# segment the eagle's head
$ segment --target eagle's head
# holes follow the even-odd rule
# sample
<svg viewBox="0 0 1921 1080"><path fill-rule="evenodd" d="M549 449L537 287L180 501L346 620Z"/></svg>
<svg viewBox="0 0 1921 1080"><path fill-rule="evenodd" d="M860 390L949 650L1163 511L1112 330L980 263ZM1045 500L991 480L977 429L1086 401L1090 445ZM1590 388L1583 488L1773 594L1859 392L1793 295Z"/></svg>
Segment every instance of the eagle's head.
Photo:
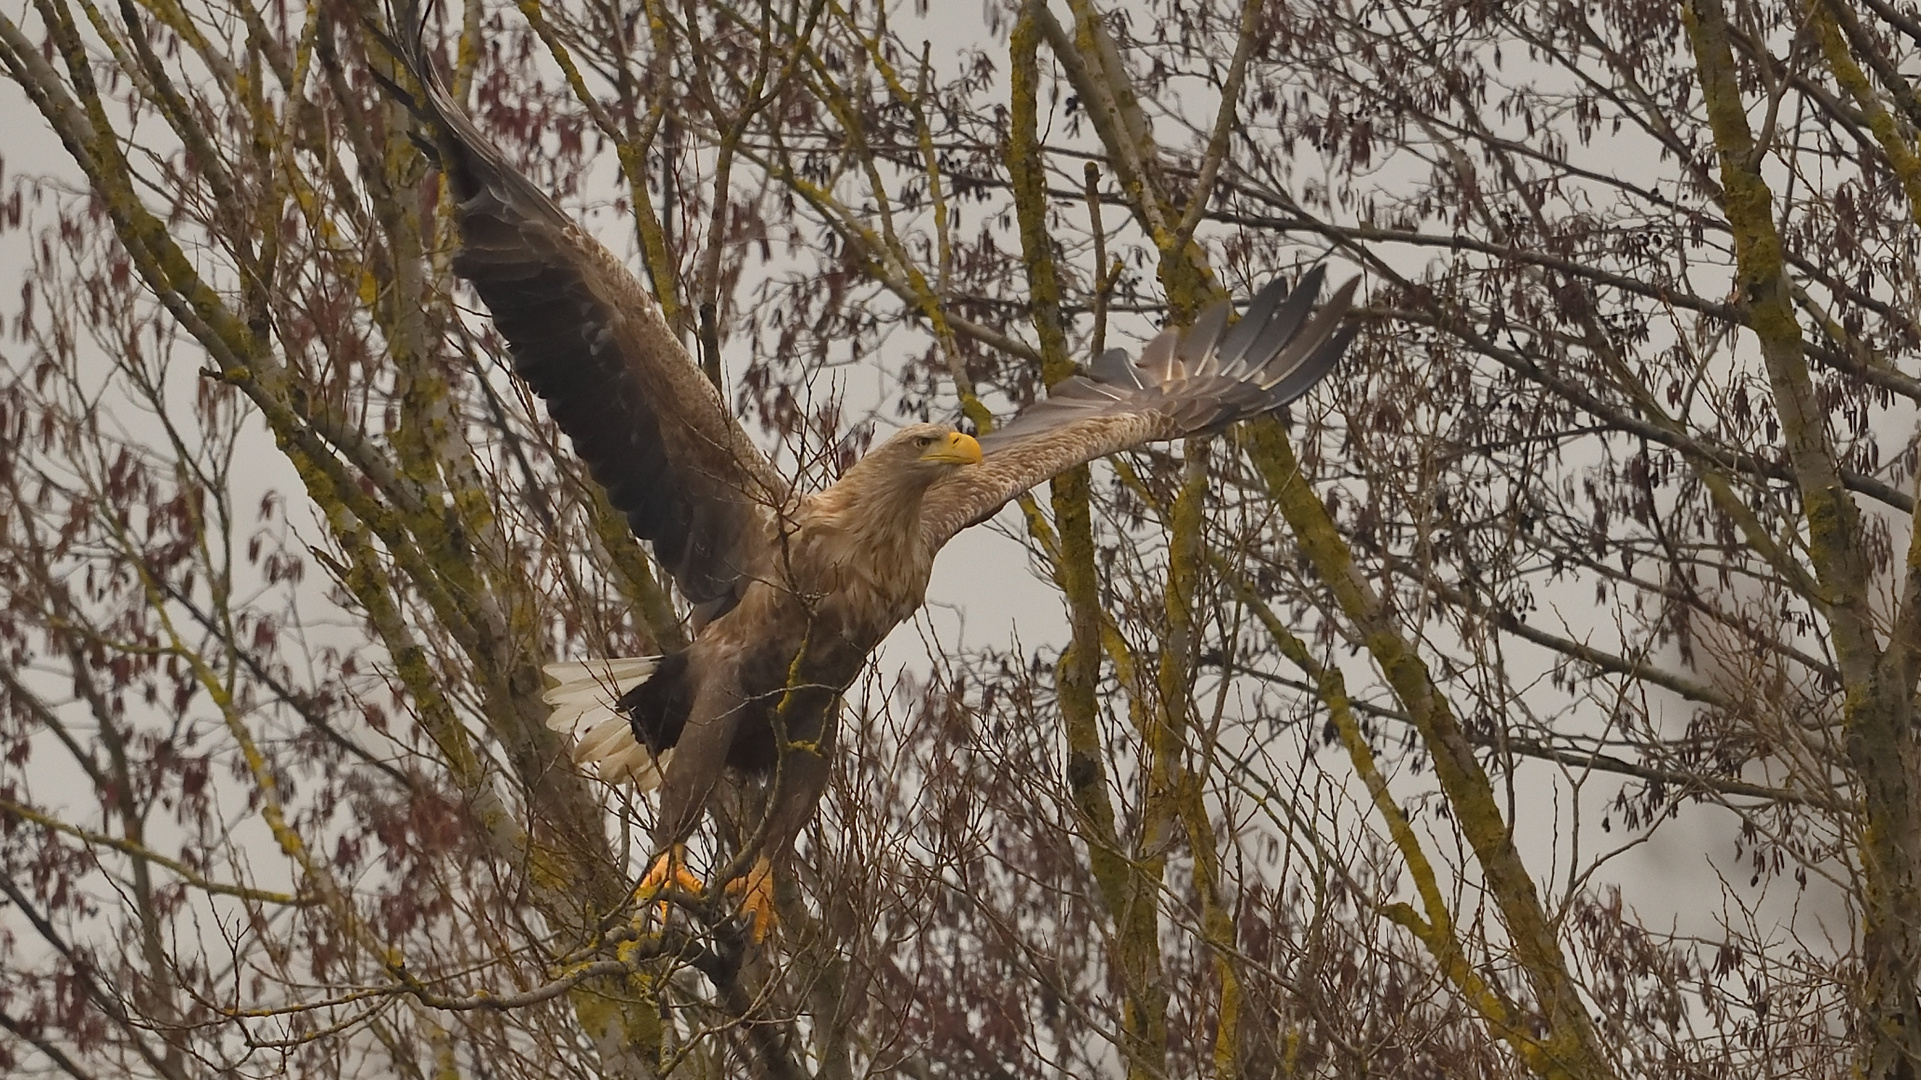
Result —
<svg viewBox="0 0 1921 1080"><path fill-rule="evenodd" d="M896 551L903 543L918 546L921 500L930 486L959 470L979 465L983 457L979 441L947 424L916 424L900 430L861 459L834 484L809 499L812 512L834 523L834 527L870 548ZM934 554L930 548L916 556L922 577Z"/></svg>
<svg viewBox="0 0 1921 1080"><path fill-rule="evenodd" d="M928 482L959 467L976 464L982 460L981 446L975 438L959 431L952 424L914 424L902 429L868 455L869 459L898 469L909 470L925 476Z"/></svg>

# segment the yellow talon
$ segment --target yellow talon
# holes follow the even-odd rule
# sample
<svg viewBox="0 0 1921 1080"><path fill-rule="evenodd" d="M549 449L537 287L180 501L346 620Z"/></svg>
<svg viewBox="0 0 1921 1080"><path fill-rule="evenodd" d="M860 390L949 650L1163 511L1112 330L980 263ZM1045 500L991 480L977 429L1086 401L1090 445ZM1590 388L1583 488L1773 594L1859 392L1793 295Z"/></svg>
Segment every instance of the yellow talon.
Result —
<svg viewBox="0 0 1921 1080"><path fill-rule="evenodd" d="M750 939L757 945L763 943L776 923L771 865L763 855L744 876L728 882L724 890L736 900L739 911L750 918ZM702 894L705 885L686 868L686 853L683 845L674 845L656 858L634 892L635 900L644 905L669 888L675 888L694 896ZM660 898L657 902L659 917L664 924L669 914L668 901Z"/></svg>
<svg viewBox="0 0 1921 1080"><path fill-rule="evenodd" d="M738 897L738 909L750 917L750 936L755 945L763 943L776 922L771 867L766 857L761 856L745 876L728 882L725 889L729 895Z"/></svg>
<svg viewBox="0 0 1921 1080"><path fill-rule="evenodd" d="M671 846L656 859L635 890L635 899L644 902L670 885L697 897L704 888L704 884L687 869L684 845ZM663 899L658 903L658 913L663 923L668 917L668 902Z"/></svg>

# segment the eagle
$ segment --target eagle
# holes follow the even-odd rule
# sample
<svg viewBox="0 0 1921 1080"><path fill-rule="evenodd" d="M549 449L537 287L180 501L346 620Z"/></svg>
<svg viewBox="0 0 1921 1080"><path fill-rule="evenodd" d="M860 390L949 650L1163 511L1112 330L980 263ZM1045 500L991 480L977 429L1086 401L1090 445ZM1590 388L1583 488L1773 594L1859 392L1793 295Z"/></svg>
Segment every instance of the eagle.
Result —
<svg viewBox="0 0 1921 1080"><path fill-rule="evenodd" d="M841 695L890 631L920 609L936 554L958 531L991 518L1006 502L1069 468L1143 444L1211 433L1294 401L1334 368L1356 331L1347 315L1357 281L1349 280L1316 310L1326 270L1317 265L1292 289L1279 276L1258 292L1232 327L1227 301L1207 308L1188 329L1169 328L1133 355L1111 348L1003 426L977 438L947 424L917 423L898 430L821 491L798 491L754 445L635 276L507 159L456 104L426 53L420 19L408 19L394 50L421 92L399 91L427 131L451 197L459 238L452 265L486 304L519 378L538 396L589 472L690 605L691 643L670 655L551 664L550 727L574 739L572 759L606 780L659 789L652 858L637 895L704 888L687 867L685 847L727 774L769 778L758 850L742 879L728 883L759 942L772 924L772 884L829 781Z"/></svg>

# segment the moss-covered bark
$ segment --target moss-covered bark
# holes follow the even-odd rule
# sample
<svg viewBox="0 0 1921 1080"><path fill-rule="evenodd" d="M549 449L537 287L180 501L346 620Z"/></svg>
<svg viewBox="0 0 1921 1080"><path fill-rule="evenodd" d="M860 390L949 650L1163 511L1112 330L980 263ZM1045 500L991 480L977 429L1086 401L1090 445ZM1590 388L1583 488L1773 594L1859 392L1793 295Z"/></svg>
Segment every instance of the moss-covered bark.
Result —
<svg viewBox="0 0 1921 1080"><path fill-rule="evenodd" d="M1914 642L1894 641L1884 650L1876 633L1860 511L1843 485L1827 417L1815 395L1775 217L1774 197L1760 171L1766 149L1753 138L1739 86L1727 15L1719 0L1691 0L1681 8L1716 149L1736 259L1736 291L1763 360L1807 527L1806 557L1814 569L1841 679L1847 758L1854 771L1862 807L1856 848L1861 878L1863 984L1860 994L1860 1069L1870 1077L1908 1078L1921 1071L1921 816L1917 811L1914 779L1918 757L1913 732ZM1920 193L1913 154L1852 63L1831 13L1817 1L1810 15L1825 58L1844 88L1861 102L1911 200ZM1912 621L1912 591L1904 588L1910 606L1899 621L1905 627ZM1911 582L1917 571L1912 554L1906 572Z"/></svg>
<svg viewBox="0 0 1921 1080"><path fill-rule="evenodd" d="M1612 1075L1535 883L1521 859L1491 783L1441 689L1395 619L1360 572L1347 545L1322 502L1305 483L1291 446L1276 420L1265 419L1245 425L1252 436L1252 455L1270 494L1309 559L1420 733L1450 810L1473 851L1491 897L1510 935L1512 951L1533 993L1541 1033L1535 1039L1539 1052L1529 1055L1549 1077L1598 1078Z"/></svg>
<svg viewBox="0 0 1921 1080"><path fill-rule="evenodd" d="M339 582L357 600L374 636L384 644L452 781L504 864L526 867L530 897L567 950L590 943L600 917L624 903L626 890L601 831L598 812L577 781L552 767L560 747L541 722L537 671L542 648L528 584L505 551L478 464L448 406L448 387L422 317L424 225L407 179L419 171L399 122L387 146L370 146L386 183L373 185L375 215L389 244L375 282L374 317L394 351L406 413L389 449L380 447L301 386L267 333L273 298L258 276L243 283L240 310L199 277L193 262L141 200L70 11L57 0L36 5L67 70L57 73L9 20L0 24L7 65L81 166L139 274L155 297L206 350L217 378L240 389L256 407L324 517L345 563L334 563ZM660 1038L659 1014L639 976L584 980L571 993L576 1016L615 1076L652 1076ZM459 648L475 679L487 726L505 750L514 775L498 776L449 704L448 669L432 664L396 597L415 595ZM326 861L303 855L303 840L270 797L260 807L270 830L334 907L350 936L360 923L346 894L327 885ZM276 783L239 716L228 725L266 794ZM194 114L183 107L162 110L186 142L212 142ZM498 788L512 782L528 802L524 820ZM271 197L301 202L291 183ZM255 148L269 157L287 149L268 142Z"/></svg>
<svg viewBox="0 0 1921 1080"><path fill-rule="evenodd" d="M1054 575L1068 609L1071 639L1057 666L1057 698L1067 742L1067 781L1102 902L1111 920L1125 998L1122 1047L1130 1078L1160 1076L1166 1056L1166 996L1161 974L1158 864L1129 858L1116 830L1116 814L1109 791L1097 693L1101 667L1101 613L1092 529L1088 468L1083 466L1059 475L1050 484L1054 518ZM1034 4L1025 6L1010 41L1011 122L1007 159L1042 360L1042 380L1050 386L1075 372L1061 316L1061 287L1048 226L1049 209L1038 137L1038 47L1041 35Z"/></svg>

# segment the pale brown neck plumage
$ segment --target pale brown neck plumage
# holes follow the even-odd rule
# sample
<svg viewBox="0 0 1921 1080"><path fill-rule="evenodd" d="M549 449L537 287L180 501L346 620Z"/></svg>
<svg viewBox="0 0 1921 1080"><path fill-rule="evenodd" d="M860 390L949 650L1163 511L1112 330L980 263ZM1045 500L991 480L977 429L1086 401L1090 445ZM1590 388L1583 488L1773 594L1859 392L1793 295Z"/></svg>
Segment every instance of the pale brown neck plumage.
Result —
<svg viewBox="0 0 1921 1080"><path fill-rule="evenodd" d="M918 549L922 496L938 474L936 470L869 458L855 464L836 484L816 496L816 507L832 520L835 528L862 550L885 550L900 558L911 553L899 550L905 541Z"/></svg>

